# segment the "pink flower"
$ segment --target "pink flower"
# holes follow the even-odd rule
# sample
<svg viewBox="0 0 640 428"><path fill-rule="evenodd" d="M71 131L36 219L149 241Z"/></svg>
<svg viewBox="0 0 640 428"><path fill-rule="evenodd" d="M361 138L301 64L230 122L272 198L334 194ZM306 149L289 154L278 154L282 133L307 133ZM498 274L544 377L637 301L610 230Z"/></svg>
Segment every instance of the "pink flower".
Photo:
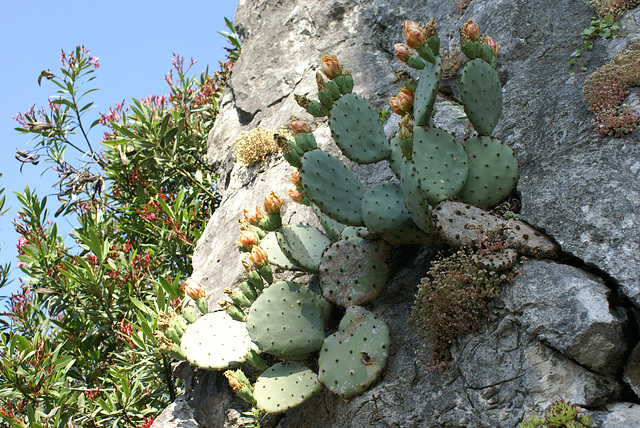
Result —
<svg viewBox="0 0 640 428"><path fill-rule="evenodd" d="M406 20L403 24L403 35L408 46L413 49L417 49L421 47L426 44L427 37L425 31L415 21Z"/></svg>
<svg viewBox="0 0 640 428"><path fill-rule="evenodd" d="M487 45L487 46L491 47L493 56L496 57L498 57L499 52L499 48L498 44L490 37L488 36L486 37Z"/></svg>
<svg viewBox="0 0 640 428"><path fill-rule="evenodd" d="M461 35L466 36L466 40L460 40L462 41L466 41L468 40L473 41L477 41L479 38L479 28L477 24L473 23L473 21L472 20L468 20L463 26Z"/></svg>
<svg viewBox="0 0 640 428"><path fill-rule="evenodd" d="M190 277L182 284L183 294L187 295L194 300L197 300L202 297L205 297L205 291L201 284L200 284L192 278Z"/></svg>
<svg viewBox="0 0 640 428"><path fill-rule="evenodd" d="M99 61L98 63L99 57L93 57L91 60L91 64L93 65L95 69L98 69L100 66Z"/></svg>
<svg viewBox="0 0 640 428"><path fill-rule="evenodd" d="M327 78L332 79L338 76L342 75L342 69L335 55L331 56L325 55L322 59L321 69Z"/></svg>
<svg viewBox="0 0 640 428"><path fill-rule="evenodd" d="M411 55L413 55L413 51L405 45L401 43L396 43L394 46L394 54L397 59L403 62L406 62Z"/></svg>

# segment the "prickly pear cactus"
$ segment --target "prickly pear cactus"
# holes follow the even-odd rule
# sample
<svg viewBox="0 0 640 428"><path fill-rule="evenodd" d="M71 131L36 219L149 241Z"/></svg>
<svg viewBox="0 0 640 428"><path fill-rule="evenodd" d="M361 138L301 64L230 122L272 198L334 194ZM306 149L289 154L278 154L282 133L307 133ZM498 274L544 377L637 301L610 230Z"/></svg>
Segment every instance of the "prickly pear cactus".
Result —
<svg viewBox="0 0 640 428"><path fill-rule="evenodd" d="M500 81L494 68L485 61L478 58L468 62L464 68L462 73L460 90L465 112L474 129L481 135L490 135L497 123L501 114L502 108L502 97Z"/></svg>
<svg viewBox="0 0 640 428"><path fill-rule="evenodd" d="M269 261L269 263L288 270L300 270L287 256L281 249L279 243L278 244L277 232L273 231L266 234L264 238L260 242L260 247L267 252Z"/></svg>
<svg viewBox="0 0 640 428"><path fill-rule="evenodd" d="M323 213L335 220L346 225L357 226L363 226L361 206L361 200L365 191L362 184L355 174L351 171L338 159L332 155L321 150L314 150L304 154L299 171L304 190L311 201L321 209Z"/></svg>
<svg viewBox="0 0 640 428"><path fill-rule="evenodd" d="M366 304L374 300L381 294L385 287L390 274L389 266L390 248L389 244L381 240L369 240L354 236L348 236L334 243L326 250L321 261L318 276L323 295L328 301L343 307Z"/></svg>
<svg viewBox="0 0 640 428"><path fill-rule="evenodd" d="M285 255L297 266L308 272L317 273L322 254L331 242L329 237L313 226L297 225L281 226L276 234L280 248Z"/></svg>
<svg viewBox="0 0 640 428"><path fill-rule="evenodd" d="M362 214L365 225L371 230L380 233L388 232L409 227L414 224L404 202L404 197L401 186L396 183L385 182L376 184L367 190L364 195L362 201Z"/></svg>
<svg viewBox="0 0 640 428"><path fill-rule="evenodd" d="M417 88L415 92L414 110L415 124L423 126L430 126L431 119L434 113L434 105L436 100L441 74L441 70L442 66L440 56L437 56L434 63L428 63L422 70Z"/></svg>
<svg viewBox="0 0 640 428"><path fill-rule="evenodd" d="M268 413L281 413L286 411L301 404L318 393L322 387L318 380L317 374L307 367L298 362L287 362L283 363L279 363L265 370L258 378L254 386L253 395L256 401L256 406Z"/></svg>
<svg viewBox="0 0 640 428"><path fill-rule="evenodd" d="M321 297L302 284L289 281L279 281L267 287L250 308L246 321L246 327L251 338L262 351L282 358L295 359L302 358L319 349L323 341L325 328L322 308L320 302Z"/></svg>
<svg viewBox="0 0 640 428"><path fill-rule="evenodd" d="M245 362L247 353L258 350L256 344L252 342L245 323L234 320L223 311L219 311L206 314L198 319L186 329L181 342L181 348L185 354L188 362L200 368L208 370L220 370L239 365Z"/></svg>
<svg viewBox="0 0 640 428"><path fill-rule="evenodd" d="M390 152L390 147L385 135L382 125L374 108L363 98L355 94L348 94L343 96L334 104L329 117L329 125L334 140L345 156L358 164L368 164L388 159Z"/></svg>
<svg viewBox="0 0 640 428"><path fill-rule="evenodd" d="M320 352L318 362L320 382L330 390L343 398L348 399L366 390L376 379L385 366L388 358L390 338L388 325L374 314L357 305L348 308L338 327L338 331L325 339Z"/></svg>

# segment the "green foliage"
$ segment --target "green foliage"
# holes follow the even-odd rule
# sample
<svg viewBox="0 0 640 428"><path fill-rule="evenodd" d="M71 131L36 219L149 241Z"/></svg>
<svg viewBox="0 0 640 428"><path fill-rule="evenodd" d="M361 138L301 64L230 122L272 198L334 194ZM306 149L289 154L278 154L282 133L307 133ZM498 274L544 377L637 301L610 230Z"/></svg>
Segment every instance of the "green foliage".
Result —
<svg viewBox="0 0 640 428"><path fill-rule="evenodd" d="M547 407L544 418L537 415L531 415L518 425L518 428L572 428L587 428L592 426L592 419L587 413L583 413L581 409L564 400L556 400Z"/></svg>
<svg viewBox="0 0 640 428"><path fill-rule="evenodd" d="M609 13L602 18L598 19L593 19L590 24L589 27L582 31L581 34L582 38L586 40L592 40L601 37L607 39L613 39L618 37L618 32L621 28L619 23L615 20L613 15Z"/></svg>
<svg viewBox="0 0 640 428"><path fill-rule="evenodd" d="M8 426L55 427L72 426L95 427L149 427L157 414L178 394L171 366L172 358L181 358L169 336L179 339L177 332L187 327L181 313L185 297L180 290L180 282L192 272L191 258L195 245L218 202L214 172L205 160L207 135L217 116L218 104L228 73L240 52L236 34L227 34L231 41L230 60L220 63L220 70L210 76L208 70L199 77L187 77L193 62L185 67L183 58L174 55L173 68L165 78L170 88L168 96L153 96L133 101L126 109L122 103L87 125L92 103L88 100L99 63L83 46L63 55L60 72L42 71L39 84L53 83L59 90L45 108L17 114L18 131L35 138L32 150L17 152L22 163L36 165L42 157L60 175L55 194L62 205L55 214L74 225L70 238L62 237L48 210L48 201L26 188L18 197L22 207L14 226L21 235L18 244L22 288L9 298L6 315L10 321L0 335L0 415ZM99 145L90 138L90 131L101 125L107 129Z"/></svg>

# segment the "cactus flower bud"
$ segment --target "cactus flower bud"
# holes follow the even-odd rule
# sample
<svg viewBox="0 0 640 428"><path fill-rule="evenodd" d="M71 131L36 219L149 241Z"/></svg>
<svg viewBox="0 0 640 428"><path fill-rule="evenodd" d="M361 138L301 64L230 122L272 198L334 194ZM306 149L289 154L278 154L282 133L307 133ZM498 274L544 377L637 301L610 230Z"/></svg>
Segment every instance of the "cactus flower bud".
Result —
<svg viewBox="0 0 640 428"><path fill-rule="evenodd" d="M433 19L433 16L425 26L425 33L427 38L433 37L438 35L437 30L437 24L434 17Z"/></svg>
<svg viewBox="0 0 640 428"><path fill-rule="evenodd" d="M244 209L243 210L244 219L251 225L256 226L258 226L259 222L264 218L264 214L258 206L254 210L250 210Z"/></svg>
<svg viewBox="0 0 640 428"><path fill-rule="evenodd" d="M497 58L499 54L499 46L491 37L487 36L486 36L486 40L487 46L491 47L493 56Z"/></svg>
<svg viewBox="0 0 640 428"><path fill-rule="evenodd" d="M414 93L410 91L406 88L402 88L400 93L395 97L400 101L400 105L401 109L405 112L410 112L414 101Z"/></svg>
<svg viewBox="0 0 640 428"><path fill-rule="evenodd" d="M237 243L238 247L245 250L245 251L250 252L254 245L257 245L259 241L258 237L253 231L249 230L242 230L239 235L239 239Z"/></svg>
<svg viewBox="0 0 640 428"><path fill-rule="evenodd" d="M254 246L249 256L250 260L256 268L260 268L264 266L268 265L268 254L262 249L258 246Z"/></svg>
<svg viewBox="0 0 640 428"><path fill-rule="evenodd" d="M396 43L394 46L394 54L397 59L401 61L406 63L409 58L413 55L413 51L408 47L405 45L401 43Z"/></svg>
<svg viewBox="0 0 640 428"><path fill-rule="evenodd" d="M309 105L311 104L311 100L310 100L305 96L294 94L294 98L297 104L301 107L306 110Z"/></svg>
<svg viewBox="0 0 640 428"><path fill-rule="evenodd" d="M461 33L460 32L461 38L461 42L468 41L475 41L479 40L479 28L477 24L473 23L472 20L468 20L463 26Z"/></svg>
<svg viewBox="0 0 640 428"><path fill-rule="evenodd" d="M307 123L306 122L295 119L291 119L289 123L290 126L292 130L292 133L294 136L298 134L305 133L310 133L311 131L311 126Z"/></svg>
<svg viewBox="0 0 640 428"><path fill-rule="evenodd" d="M288 195L294 202L298 203L302 203L304 196L299 192L297 188L292 188L288 190Z"/></svg>
<svg viewBox="0 0 640 428"><path fill-rule="evenodd" d="M265 198L263 203L265 211L270 215L276 214L280 213L280 209L282 205L281 199L275 195L275 194L272 190Z"/></svg>
<svg viewBox="0 0 640 428"><path fill-rule="evenodd" d="M421 47L426 44L427 38L425 31L420 26L420 25L413 21L406 20L403 24L403 35L407 45L413 49L417 49Z"/></svg>
<svg viewBox="0 0 640 428"><path fill-rule="evenodd" d="M389 103L391 108L393 112L401 116L404 116L404 112L402 108L401 101L396 97L392 97L390 98L389 99Z"/></svg>
<svg viewBox="0 0 640 428"><path fill-rule="evenodd" d="M196 300L202 297L205 297L205 291L201 284L200 284L192 278L190 277L182 283L182 290L183 294L188 295L191 299Z"/></svg>
<svg viewBox="0 0 640 428"><path fill-rule="evenodd" d="M301 178L300 177L299 170L297 169L295 169L292 173L290 178L289 179L296 187L297 188L302 188Z"/></svg>
<svg viewBox="0 0 640 428"><path fill-rule="evenodd" d="M323 73L327 78L332 79L338 76L342 75L342 68L337 59L335 55L331 56L325 55L322 59L321 69Z"/></svg>

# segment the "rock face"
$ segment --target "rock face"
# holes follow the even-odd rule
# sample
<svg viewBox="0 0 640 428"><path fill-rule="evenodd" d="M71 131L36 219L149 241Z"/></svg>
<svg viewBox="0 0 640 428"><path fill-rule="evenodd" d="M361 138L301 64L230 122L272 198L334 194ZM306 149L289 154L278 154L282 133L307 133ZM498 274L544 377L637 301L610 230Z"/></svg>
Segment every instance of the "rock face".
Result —
<svg viewBox="0 0 640 428"><path fill-rule="evenodd" d="M283 196L291 185L287 179L293 169L278 157L256 167L238 167L230 156L237 133L259 126L277 129L293 117L311 120L294 102L294 93L313 97L320 56L334 53L355 78L355 91L380 108L387 108L387 99L397 93L403 84L393 82L394 74L403 68L393 56L393 43L402 41L402 20L411 19L424 23L434 15L443 46L458 43L457 29L470 18L501 44L498 70L503 88L503 112L494 134L514 148L521 167L517 188L522 202L521 218L554 239L571 265L541 260L527 260L519 277L493 303L486 327L461 339L452 350L453 360L443 375L420 368L422 347L406 323L418 285L436 251L431 247L395 248L396 271L381 297L366 307L388 322L391 330L391 356L380 380L365 393L346 402L327 391L286 414L268 419L265 426L292 427L514 427L533 411L539 414L555 399L562 398L591 411L597 427L636 426L640 386L637 327L640 307L640 130L622 138L600 138L592 128L592 117L582 100L582 81L629 43L629 39L597 40L593 51L584 53L579 67L567 64L593 14L586 0L472 1L461 17L450 0L329 0L322 2L240 0L235 21L244 49L232 72L216 124L209 137L208 161L217 166L223 201L214 214L194 254L194 277L205 285L211 308L222 295L221 288L236 286L243 278L242 258L235 246L242 209L255 207L271 189ZM185 395L159 417L153 427L242 427L240 413L249 408L234 396L220 374L185 370ZM347 162L366 186L394 178L386 165L360 166ZM286 202L283 213L284 223L316 224L315 216L303 206ZM315 119L315 136L322 148L338 155L325 122ZM436 117L436 123L463 136L465 127L453 115ZM636 9L622 17L633 39L640 37ZM454 77L441 89L455 93L459 80ZM393 115L384 127L389 135L396 127ZM439 100L437 106L446 112L451 102Z"/></svg>

